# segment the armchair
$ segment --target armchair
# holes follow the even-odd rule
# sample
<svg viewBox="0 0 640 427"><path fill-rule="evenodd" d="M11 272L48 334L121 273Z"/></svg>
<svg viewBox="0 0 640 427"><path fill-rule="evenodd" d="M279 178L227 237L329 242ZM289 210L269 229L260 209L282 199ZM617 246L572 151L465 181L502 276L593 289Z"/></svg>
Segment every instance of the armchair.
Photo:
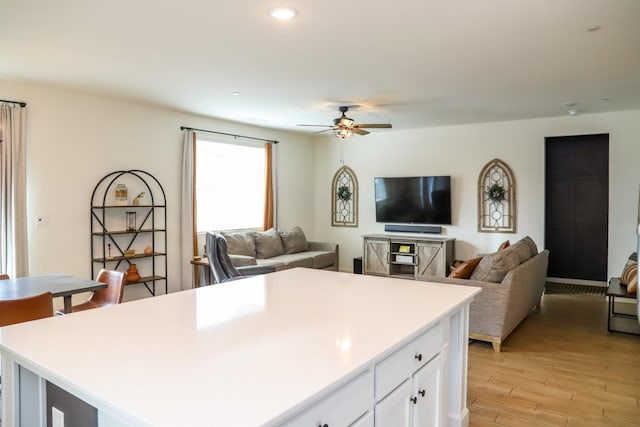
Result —
<svg viewBox="0 0 640 427"><path fill-rule="evenodd" d="M221 283L241 279L253 275L265 274L276 271L275 266L266 266L256 265L241 267L234 267L228 254L226 239L220 234L208 232L206 238L208 253L209 264L216 283Z"/></svg>

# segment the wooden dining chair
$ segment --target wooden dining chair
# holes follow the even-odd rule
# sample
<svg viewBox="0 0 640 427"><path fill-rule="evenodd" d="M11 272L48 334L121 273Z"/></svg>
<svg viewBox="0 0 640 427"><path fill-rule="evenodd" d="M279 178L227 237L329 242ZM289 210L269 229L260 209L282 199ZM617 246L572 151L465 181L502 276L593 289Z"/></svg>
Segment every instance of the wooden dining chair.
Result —
<svg viewBox="0 0 640 427"><path fill-rule="evenodd" d="M76 312L80 311L108 306L121 303L123 298L125 276L124 272L106 269L101 269L97 276L96 281L106 283L108 287L92 292L87 301L81 304L72 306L72 312Z"/></svg>
<svg viewBox="0 0 640 427"><path fill-rule="evenodd" d="M5 326L14 324L53 316L53 301L51 292L47 292L36 296L19 299L9 300L0 300L0 326Z"/></svg>

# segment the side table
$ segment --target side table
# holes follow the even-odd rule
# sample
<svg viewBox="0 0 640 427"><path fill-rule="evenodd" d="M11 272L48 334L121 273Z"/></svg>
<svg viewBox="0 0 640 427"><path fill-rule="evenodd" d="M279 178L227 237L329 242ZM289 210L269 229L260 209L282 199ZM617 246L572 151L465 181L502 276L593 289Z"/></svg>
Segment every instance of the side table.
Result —
<svg viewBox="0 0 640 427"><path fill-rule="evenodd" d="M193 265L194 287L197 288L201 286L200 273L200 269L204 269L204 281L202 284L203 286L211 284L210 269L209 262L206 257L203 258L199 257L191 260L191 264Z"/></svg>
<svg viewBox="0 0 640 427"><path fill-rule="evenodd" d="M636 335L640 335L640 326L636 312L636 304L629 304L630 307L629 312L620 311L616 311L615 302L616 297L620 298L637 299L637 295L628 293L625 286L621 284L619 278L611 278L605 295L609 298L608 305L608 320L607 329L611 332L618 332Z"/></svg>

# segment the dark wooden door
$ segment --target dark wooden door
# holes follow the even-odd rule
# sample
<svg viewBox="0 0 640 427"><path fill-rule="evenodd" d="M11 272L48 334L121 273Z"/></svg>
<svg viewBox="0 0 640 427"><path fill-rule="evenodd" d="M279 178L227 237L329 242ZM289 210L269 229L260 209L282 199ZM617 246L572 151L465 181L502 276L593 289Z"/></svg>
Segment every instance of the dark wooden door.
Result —
<svg viewBox="0 0 640 427"><path fill-rule="evenodd" d="M550 252L547 277L603 281L607 280L608 234L608 212L609 138L608 134L579 136L555 137L546 137L545 246Z"/></svg>

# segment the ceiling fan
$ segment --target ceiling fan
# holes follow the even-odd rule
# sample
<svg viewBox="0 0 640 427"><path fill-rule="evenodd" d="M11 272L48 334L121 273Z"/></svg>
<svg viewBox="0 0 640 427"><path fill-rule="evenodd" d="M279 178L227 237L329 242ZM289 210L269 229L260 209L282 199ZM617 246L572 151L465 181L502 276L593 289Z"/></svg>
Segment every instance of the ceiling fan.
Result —
<svg viewBox="0 0 640 427"><path fill-rule="evenodd" d="M350 107L348 106L340 106L339 110L342 114L340 117L333 120L334 125L319 125L299 124L298 126L326 127L329 128L315 133L320 133L332 130L336 137L343 139L353 136L353 134L366 135L370 133L363 128L392 128L392 124L356 124L354 120L346 116L346 114Z"/></svg>

